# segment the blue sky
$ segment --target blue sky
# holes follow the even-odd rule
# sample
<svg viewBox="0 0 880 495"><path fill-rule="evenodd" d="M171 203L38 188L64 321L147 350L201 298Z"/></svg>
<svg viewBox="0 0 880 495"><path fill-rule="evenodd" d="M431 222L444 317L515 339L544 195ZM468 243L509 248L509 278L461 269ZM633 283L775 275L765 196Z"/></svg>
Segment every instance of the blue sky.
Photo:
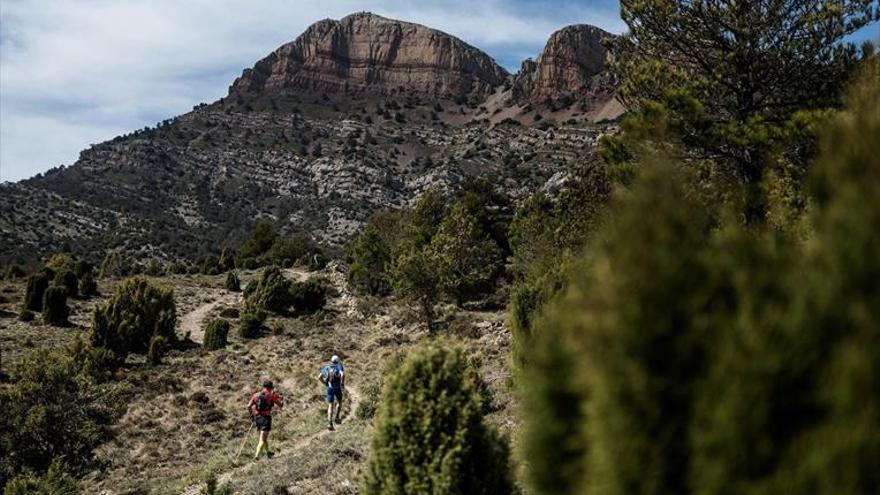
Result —
<svg viewBox="0 0 880 495"><path fill-rule="evenodd" d="M524 58L537 56L551 32L571 23L590 23L615 33L624 31L616 0L447 0L379 0L375 1L319 0L1 0L0 5L0 181L17 181L61 164L73 164L82 148L189 110L194 105L224 97L229 84L245 68L302 32L309 24L323 18L339 18L353 12L367 10L390 17L421 23L451 33L487 52L510 71L515 72Z"/></svg>

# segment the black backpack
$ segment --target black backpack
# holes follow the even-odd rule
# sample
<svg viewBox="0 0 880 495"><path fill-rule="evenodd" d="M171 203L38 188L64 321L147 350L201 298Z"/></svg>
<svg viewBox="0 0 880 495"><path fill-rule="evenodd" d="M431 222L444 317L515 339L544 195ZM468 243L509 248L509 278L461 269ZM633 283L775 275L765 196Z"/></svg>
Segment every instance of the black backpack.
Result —
<svg viewBox="0 0 880 495"><path fill-rule="evenodd" d="M255 403L255 407L258 412L264 412L270 410L271 405L270 404L269 398L266 393L262 392L257 396Z"/></svg>

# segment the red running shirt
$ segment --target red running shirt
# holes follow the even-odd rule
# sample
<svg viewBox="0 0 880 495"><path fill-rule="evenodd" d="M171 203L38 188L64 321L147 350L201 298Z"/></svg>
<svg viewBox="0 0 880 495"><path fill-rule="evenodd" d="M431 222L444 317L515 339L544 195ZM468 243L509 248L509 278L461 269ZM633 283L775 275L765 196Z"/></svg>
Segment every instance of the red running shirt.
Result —
<svg viewBox="0 0 880 495"><path fill-rule="evenodd" d="M253 394L248 404L249 411L254 415L270 416L272 407L276 405L283 408L283 402L280 396L270 391L265 390ZM267 394L268 409L261 411L257 411L256 406L258 398L261 393Z"/></svg>

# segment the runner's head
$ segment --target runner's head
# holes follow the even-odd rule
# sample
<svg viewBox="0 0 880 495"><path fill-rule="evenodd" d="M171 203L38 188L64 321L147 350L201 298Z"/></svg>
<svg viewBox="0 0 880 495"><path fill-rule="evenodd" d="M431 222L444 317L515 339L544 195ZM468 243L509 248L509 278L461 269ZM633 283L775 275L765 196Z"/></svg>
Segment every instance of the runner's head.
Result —
<svg viewBox="0 0 880 495"><path fill-rule="evenodd" d="M338 363L339 361L339 357L337 355L333 355L331 358L331 362L334 363Z"/></svg>
<svg viewBox="0 0 880 495"><path fill-rule="evenodd" d="M271 380L267 380L263 382L263 388L270 390L274 389L273 388L273 383Z"/></svg>

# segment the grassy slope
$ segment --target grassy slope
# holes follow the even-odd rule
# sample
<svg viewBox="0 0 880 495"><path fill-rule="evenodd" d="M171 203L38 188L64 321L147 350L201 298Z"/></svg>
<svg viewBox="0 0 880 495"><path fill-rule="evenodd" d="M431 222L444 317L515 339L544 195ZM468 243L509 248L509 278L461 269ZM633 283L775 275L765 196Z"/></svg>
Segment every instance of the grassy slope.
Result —
<svg viewBox="0 0 880 495"><path fill-rule="evenodd" d="M358 393L365 406L375 402L386 360L429 337L415 312L384 300L355 298L346 292L339 272L329 272L343 293L331 300L327 311L306 318L270 317L265 337L244 342L232 333L227 349L208 353L197 348L169 353L163 365L153 368L146 365L142 357L132 357L120 378L133 385L128 411L114 428L115 436L99 449L99 457L105 466L86 477L82 486L88 493L198 493L199 483L212 471L240 493L357 493L369 446L371 420L346 406L347 420L332 434L315 436L324 429L325 408L321 386L313 378L331 353L342 355L352 391ZM445 307L445 332L451 342L461 343L481 364L493 398L493 410L488 420L509 433L515 426L507 369L508 333L502 324L503 314L464 312ZM72 301L72 320L77 326L67 329L48 328L38 321L24 324L6 314L0 320L4 372L27 347L55 346L87 330L91 308L107 296L90 301ZM271 438L273 450L280 454L273 460L253 464L247 460L253 453L256 438L248 438L240 459L232 460L250 424L244 415L244 403L263 378L273 378L288 405L276 418ZM223 297L223 277L177 276L158 280L175 287L179 323L183 316ZM24 285L7 283L0 292L7 300L0 308L16 314ZM230 305L225 301L206 312L208 319ZM102 294L111 294L113 281L101 285ZM255 274L245 274L244 282Z"/></svg>

